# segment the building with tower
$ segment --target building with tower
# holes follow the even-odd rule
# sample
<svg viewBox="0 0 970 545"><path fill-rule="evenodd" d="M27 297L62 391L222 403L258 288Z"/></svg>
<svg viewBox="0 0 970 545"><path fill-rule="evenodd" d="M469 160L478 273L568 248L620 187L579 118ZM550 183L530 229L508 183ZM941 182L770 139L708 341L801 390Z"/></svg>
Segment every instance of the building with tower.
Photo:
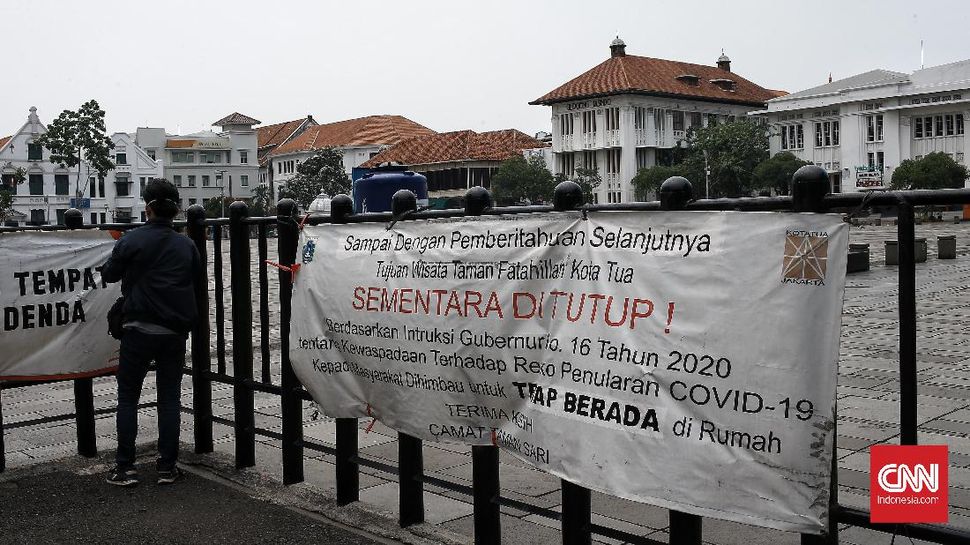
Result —
<svg viewBox="0 0 970 545"><path fill-rule="evenodd" d="M639 169L668 163L673 149L683 141L690 129L744 117L748 112L764 109L767 101L785 93L762 87L733 72L730 59L722 52L715 66L702 65L626 54L626 44L618 36L610 45L610 58L531 102L552 108L552 168L554 173L572 177L581 166L598 170L603 182L594 195L597 202L614 203L634 200L634 190L631 181Z"/></svg>

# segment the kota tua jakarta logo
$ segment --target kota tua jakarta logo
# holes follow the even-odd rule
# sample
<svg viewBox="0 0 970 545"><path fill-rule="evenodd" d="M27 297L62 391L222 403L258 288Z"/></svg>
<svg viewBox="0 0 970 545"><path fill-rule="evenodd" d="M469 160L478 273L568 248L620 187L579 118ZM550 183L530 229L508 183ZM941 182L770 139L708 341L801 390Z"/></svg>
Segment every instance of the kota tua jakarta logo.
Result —
<svg viewBox="0 0 970 545"><path fill-rule="evenodd" d="M948 454L946 445L913 446L875 445L870 448L870 521L878 523L941 523L948 521Z"/></svg>
<svg viewBox="0 0 970 545"><path fill-rule="evenodd" d="M824 279L826 274L828 241L828 234L824 232L799 230L787 230L783 261L783 268L782 283L819 286L824 285Z"/></svg>

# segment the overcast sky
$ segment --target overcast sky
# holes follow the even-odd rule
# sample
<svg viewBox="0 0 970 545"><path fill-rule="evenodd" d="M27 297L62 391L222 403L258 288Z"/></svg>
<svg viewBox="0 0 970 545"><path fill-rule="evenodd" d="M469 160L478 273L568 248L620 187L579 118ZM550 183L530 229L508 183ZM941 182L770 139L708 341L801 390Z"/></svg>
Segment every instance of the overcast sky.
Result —
<svg viewBox="0 0 970 545"><path fill-rule="evenodd" d="M925 40L925 64L931 66L970 58L970 0L783 0L499 1L249 1L5 1L0 6L4 82L0 114L0 135L12 134L24 123L29 106L36 106L44 123L94 97L107 112L108 131L133 131L138 126L165 127L170 133L198 131L235 110L268 124L312 115L321 123L374 114L400 114L436 130L517 128L529 133L550 129L550 108L526 104L609 57L609 43L617 33L627 43L627 53L713 65L723 47L736 73L768 88L796 91L826 82L830 71L835 79L876 68L909 71L920 68L920 39Z"/></svg>

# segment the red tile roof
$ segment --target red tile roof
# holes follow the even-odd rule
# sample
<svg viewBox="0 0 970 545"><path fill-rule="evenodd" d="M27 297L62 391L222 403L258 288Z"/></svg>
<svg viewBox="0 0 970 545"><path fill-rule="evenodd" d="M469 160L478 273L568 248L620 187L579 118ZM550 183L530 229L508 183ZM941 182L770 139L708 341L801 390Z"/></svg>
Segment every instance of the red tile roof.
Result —
<svg viewBox="0 0 970 545"><path fill-rule="evenodd" d="M8 143L12 137L12 134L11 136L1 137L0 138L0 149Z"/></svg>
<svg viewBox="0 0 970 545"><path fill-rule="evenodd" d="M269 153L273 151L276 147L287 141L305 122L311 126L316 124L312 117L308 115L307 117L286 122L263 126L256 128L258 145L258 158L260 166L264 164L268 158Z"/></svg>
<svg viewBox="0 0 970 545"><path fill-rule="evenodd" d="M252 125L260 124L260 121L253 118L237 112L235 112L211 124L214 126L239 125L239 124Z"/></svg>
<svg viewBox="0 0 970 545"><path fill-rule="evenodd" d="M682 97L708 101L736 103L763 106L766 101L777 96L777 92L762 87L736 74L717 67L646 57L626 55L611 57L602 63L529 103L548 105L560 102L619 94L641 94ZM730 80L735 84L733 90L727 90L711 81Z"/></svg>
<svg viewBox="0 0 970 545"><path fill-rule="evenodd" d="M317 150L332 147L347 147L377 145L392 145L411 137L435 134L433 130L401 116L393 115L377 115L314 126L309 128L296 138L279 146L270 154L273 156Z"/></svg>
<svg viewBox="0 0 970 545"><path fill-rule="evenodd" d="M521 154L522 150L546 147L548 145L515 129L508 129L481 133L466 130L416 137L401 142L375 156L360 166L367 168L375 167L384 162L395 162L405 165L424 165L448 162L477 161L503 161Z"/></svg>
<svg viewBox="0 0 970 545"><path fill-rule="evenodd" d="M300 127L300 125L309 120L312 122L312 115L308 117L286 122L257 127L257 132L258 148L262 148L280 145Z"/></svg>

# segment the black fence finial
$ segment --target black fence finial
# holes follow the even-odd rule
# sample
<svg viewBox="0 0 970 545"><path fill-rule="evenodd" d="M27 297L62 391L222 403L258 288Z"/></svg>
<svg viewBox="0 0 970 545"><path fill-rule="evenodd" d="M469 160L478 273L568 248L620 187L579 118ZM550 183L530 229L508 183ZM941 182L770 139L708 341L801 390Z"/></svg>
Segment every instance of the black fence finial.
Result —
<svg viewBox="0 0 970 545"><path fill-rule="evenodd" d="M566 180L560 183L554 188L553 202L553 206L556 211L560 211L573 210L581 207L584 203L584 196L582 188L575 182Z"/></svg>
<svg viewBox="0 0 970 545"><path fill-rule="evenodd" d="M474 186L467 191L465 195L465 211L466 215L480 215L485 211L493 207L493 200L489 191L481 186Z"/></svg>
<svg viewBox="0 0 970 545"><path fill-rule="evenodd" d="M83 227L83 219L82 212L75 208L68 208L64 214L64 222L66 227L70 229L78 229Z"/></svg>
<svg viewBox="0 0 970 545"><path fill-rule="evenodd" d="M817 212L823 209L822 203L825 196L829 191L830 187L828 173L822 168L815 165L806 165L799 168L792 177L792 189L793 207L796 212Z"/></svg>
<svg viewBox="0 0 970 545"><path fill-rule="evenodd" d="M662 183L659 193L662 210L679 210L684 208L693 198L692 183L687 179L680 176L671 176Z"/></svg>
<svg viewBox="0 0 970 545"><path fill-rule="evenodd" d="M353 214L353 201L351 197L345 194L338 194L331 199L331 217L336 221L341 222L351 215Z"/></svg>
<svg viewBox="0 0 970 545"><path fill-rule="evenodd" d="M417 210L417 197L413 192L407 189L400 189L393 194L392 199L392 212L395 217L400 216L405 213Z"/></svg>

